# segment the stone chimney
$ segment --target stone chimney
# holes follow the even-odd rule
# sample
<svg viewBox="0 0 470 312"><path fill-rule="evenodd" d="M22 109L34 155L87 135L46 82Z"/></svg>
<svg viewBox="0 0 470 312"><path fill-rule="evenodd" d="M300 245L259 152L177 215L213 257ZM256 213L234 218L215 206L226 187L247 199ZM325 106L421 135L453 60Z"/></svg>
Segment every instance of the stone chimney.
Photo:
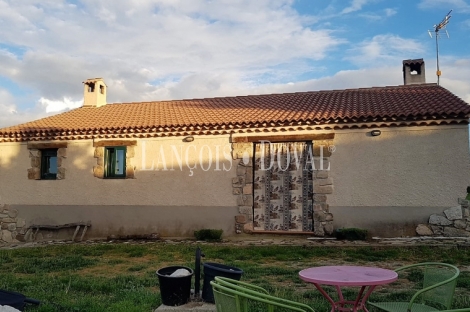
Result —
<svg viewBox="0 0 470 312"><path fill-rule="evenodd" d="M84 100L83 107L99 107L107 104L106 99L106 89L107 87L102 78L92 78L87 80L83 82L84 86Z"/></svg>
<svg viewBox="0 0 470 312"><path fill-rule="evenodd" d="M423 59L413 59L403 60L403 69L404 85L418 84L422 84L426 83L425 76L425 63Z"/></svg>

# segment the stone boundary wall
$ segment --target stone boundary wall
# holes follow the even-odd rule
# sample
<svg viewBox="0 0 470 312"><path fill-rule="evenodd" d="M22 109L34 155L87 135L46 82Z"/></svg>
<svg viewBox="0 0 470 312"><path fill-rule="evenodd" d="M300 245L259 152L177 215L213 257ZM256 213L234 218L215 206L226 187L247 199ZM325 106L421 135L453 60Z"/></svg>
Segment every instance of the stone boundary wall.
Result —
<svg viewBox="0 0 470 312"><path fill-rule="evenodd" d="M470 200L458 199L459 206L446 209L442 214L435 214L431 215L427 224L419 224L416 229L416 233L421 236L434 236L457 237L470 237L470 207L469 209Z"/></svg>
<svg viewBox="0 0 470 312"><path fill-rule="evenodd" d="M0 244L7 243L15 243L19 242L18 238L21 236L24 236L26 230L25 227L25 220L18 217L18 211L15 209L11 209L8 205L0 203L0 223L1 227L0 236Z"/></svg>
<svg viewBox="0 0 470 312"><path fill-rule="evenodd" d="M334 150L333 139L313 140L313 152L315 169L313 173L313 213L314 235L321 237L332 234L334 230L333 225L333 216L329 211L329 206L327 202L327 194L332 194L334 190L333 179L329 177L330 161L330 156ZM254 150L253 143L232 143L232 157L237 167L237 176L232 179L232 194L236 196L239 213L235 218L235 230L236 234L246 233L249 234L253 233L253 154Z"/></svg>

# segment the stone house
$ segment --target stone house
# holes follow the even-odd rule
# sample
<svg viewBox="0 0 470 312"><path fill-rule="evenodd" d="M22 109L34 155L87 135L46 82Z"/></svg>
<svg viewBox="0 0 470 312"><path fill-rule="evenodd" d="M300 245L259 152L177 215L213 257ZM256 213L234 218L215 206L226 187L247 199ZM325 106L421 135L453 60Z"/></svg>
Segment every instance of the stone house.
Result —
<svg viewBox="0 0 470 312"><path fill-rule="evenodd" d="M168 101L108 104L106 100L107 88L102 78L89 79L84 82L84 103L82 107L42 119L0 129L0 201L9 204L1 228L13 239L22 239L35 226L57 226L84 223L91 224L85 237L105 237L111 235L144 235L155 233L167 237L192 237L194 230L209 228L223 229L225 237L252 234L300 234L322 236L331 234L335 228L354 227L368 229L372 235L387 236L415 235L416 226L455 204L470 182L468 121L470 106L445 88L424 82L424 60L403 61L404 85L398 86ZM51 238L55 232L44 230L43 238Z"/></svg>

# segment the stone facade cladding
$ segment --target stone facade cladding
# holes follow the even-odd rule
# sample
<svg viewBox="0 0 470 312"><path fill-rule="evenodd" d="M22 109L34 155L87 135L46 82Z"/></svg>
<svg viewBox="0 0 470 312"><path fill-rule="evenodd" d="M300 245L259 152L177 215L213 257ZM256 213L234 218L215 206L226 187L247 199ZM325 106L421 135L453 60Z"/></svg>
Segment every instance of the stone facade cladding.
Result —
<svg viewBox="0 0 470 312"><path fill-rule="evenodd" d="M0 234L0 244L7 243L19 242L18 237L24 235L26 230L25 225L25 220L19 217L18 216L18 211L15 209L11 209L8 205L4 204L0 204L0 223L1 227Z"/></svg>
<svg viewBox="0 0 470 312"><path fill-rule="evenodd" d="M37 180L41 179L41 149L29 147L29 156L31 160L31 167L27 169L27 175L28 179L33 180ZM67 150L66 148L58 148L57 153L57 172L56 179L59 180L65 179L65 174L66 170L63 164L67 156L66 154Z"/></svg>
<svg viewBox="0 0 470 312"><path fill-rule="evenodd" d="M330 161L330 157L335 149L333 142L334 135L331 135L324 140L313 140L313 147L314 164L313 179L313 224L314 226L313 235L321 237L332 234L334 230L333 225L333 215L329 212L328 195L334 192L333 179L329 177ZM232 143L232 157L237 163L237 176L232 179L232 185L233 195L236 196L239 213L235 218L235 230L237 234L245 233L249 234L253 232L253 154L254 150L253 143Z"/></svg>
<svg viewBox="0 0 470 312"><path fill-rule="evenodd" d="M232 179L232 193L237 199L237 205L239 210L239 214L235 216L235 230L236 234L247 233L253 233L253 160L253 143L232 143L232 156L237 165L237 171L236 169L237 176Z"/></svg>
<svg viewBox="0 0 470 312"><path fill-rule="evenodd" d="M458 206L446 209L442 214L435 214L431 215L427 224L419 224L416 229L416 233L421 236L434 236L457 237L470 237L470 200L460 199L458 201L459 205Z"/></svg>

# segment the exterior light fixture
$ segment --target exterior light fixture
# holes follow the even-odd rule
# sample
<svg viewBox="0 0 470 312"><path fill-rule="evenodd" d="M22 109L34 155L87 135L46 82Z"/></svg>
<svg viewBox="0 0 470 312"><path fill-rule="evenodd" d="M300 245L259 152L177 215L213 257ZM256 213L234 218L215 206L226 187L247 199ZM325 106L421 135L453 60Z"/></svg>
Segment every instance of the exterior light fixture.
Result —
<svg viewBox="0 0 470 312"><path fill-rule="evenodd" d="M194 137L192 136L189 136L185 137L182 141L185 143L193 142L194 141Z"/></svg>
<svg viewBox="0 0 470 312"><path fill-rule="evenodd" d="M370 132L371 136L377 136L381 135L381 131L379 130L373 130Z"/></svg>

